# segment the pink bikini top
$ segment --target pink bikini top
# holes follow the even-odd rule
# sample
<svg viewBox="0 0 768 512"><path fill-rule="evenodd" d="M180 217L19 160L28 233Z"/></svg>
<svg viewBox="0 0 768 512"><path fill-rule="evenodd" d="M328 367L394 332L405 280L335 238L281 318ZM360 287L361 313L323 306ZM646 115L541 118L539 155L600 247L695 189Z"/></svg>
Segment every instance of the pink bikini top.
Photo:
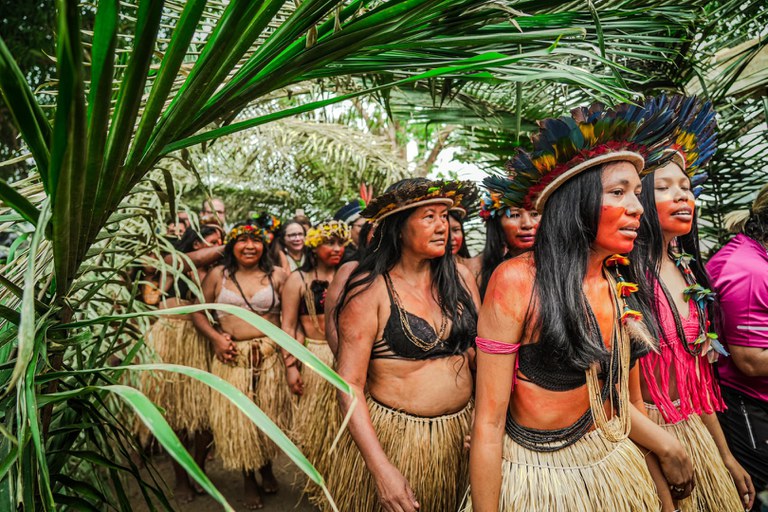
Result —
<svg viewBox="0 0 768 512"><path fill-rule="evenodd" d="M251 308L259 315L274 314L280 312L280 299L275 291L270 278L269 285L253 294L248 300ZM231 290L226 287L227 278L225 270L222 277L221 289L216 299L216 303L235 305L250 310L244 298L238 290ZM220 318L230 314L220 311L217 313Z"/></svg>

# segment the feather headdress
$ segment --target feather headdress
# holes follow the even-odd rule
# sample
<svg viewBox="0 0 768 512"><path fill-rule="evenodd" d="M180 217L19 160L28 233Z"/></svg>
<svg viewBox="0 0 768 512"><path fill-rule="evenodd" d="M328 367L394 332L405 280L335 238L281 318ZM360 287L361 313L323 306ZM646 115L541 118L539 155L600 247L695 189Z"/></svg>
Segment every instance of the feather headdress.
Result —
<svg viewBox="0 0 768 512"><path fill-rule="evenodd" d="M457 212L462 219L473 215L479 211L480 204L479 201L479 190L476 184L471 181L463 181L464 188L461 197L451 209L451 211Z"/></svg>
<svg viewBox="0 0 768 512"><path fill-rule="evenodd" d="M351 236L349 227L347 223L339 220L331 220L319 224L308 230L305 239L305 247L315 248L331 240L331 239L336 238L345 246L351 242Z"/></svg>
<svg viewBox="0 0 768 512"><path fill-rule="evenodd" d="M382 194L372 199L361 213L363 217L367 218L372 222L376 223L393 214L404 210L432 204L444 204L450 208L461 202L467 191L467 186L465 182L457 181L431 180L424 178L410 178L397 183L391 186Z"/></svg>
<svg viewBox="0 0 768 512"><path fill-rule="evenodd" d="M581 107L573 110L570 116L545 119L538 122L540 130L530 138L534 148L531 153L521 150L506 165L508 176L497 175L486 177L483 183L490 191L500 193L502 202L508 206L542 211L547 200L561 185L573 177L598 165L618 161L629 161L639 172L643 170L646 156L658 146L668 140L673 127L672 123L673 113L668 104L660 104L658 108L652 109L624 103L608 109L602 103L595 103L588 107Z"/></svg>
<svg viewBox="0 0 768 512"><path fill-rule="evenodd" d="M675 129L670 135L668 142L650 154L643 175L647 174L666 163L664 160L670 158L680 166L683 171L691 180L692 186L700 192L701 186L706 180L708 175L703 169L709 162L716 152L717 146L717 128L715 112L710 102L703 102L695 96L687 97L679 95L669 96L661 96L650 100L645 106L650 110L662 109L675 111Z"/></svg>

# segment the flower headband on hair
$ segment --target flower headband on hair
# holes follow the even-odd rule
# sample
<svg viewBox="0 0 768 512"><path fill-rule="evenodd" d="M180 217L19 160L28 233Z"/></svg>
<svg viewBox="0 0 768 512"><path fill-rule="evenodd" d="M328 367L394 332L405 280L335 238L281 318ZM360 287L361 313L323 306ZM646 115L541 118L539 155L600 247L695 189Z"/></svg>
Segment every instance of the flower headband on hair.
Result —
<svg viewBox="0 0 768 512"><path fill-rule="evenodd" d="M462 219L477 212L478 208L479 191L477 185L471 181L462 181L463 189L460 198L451 209L451 211L457 212Z"/></svg>
<svg viewBox="0 0 768 512"><path fill-rule="evenodd" d="M309 229L305 238L305 247L315 248L335 238L339 239L342 243L345 246L351 242L351 237L349 227L346 223L336 220L332 220L321 223L314 227Z"/></svg>
<svg viewBox="0 0 768 512"><path fill-rule="evenodd" d="M667 144L649 155L646 168L641 175L646 175L665 164L669 157L676 163L691 180L692 186L700 192L701 186L706 180L708 175L703 169L709 162L716 152L717 146L717 127L715 113L710 102L703 102L694 96L686 97L679 95L675 95L670 97L662 96L649 101L648 106L652 109L660 109L665 108L674 110L677 118L675 123L676 127Z"/></svg>
<svg viewBox="0 0 768 512"><path fill-rule="evenodd" d="M236 239L240 236L246 234L259 238L266 243L271 242L274 233L279 227L281 223L280 219L273 215L264 211L259 213L251 213L251 219L245 223L235 226L230 232L227 238L227 242Z"/></svg>
<svg viewBox="0 0 768 512"><path fill-rule="evenodd" d="M263 242L269 242L271 234L268 230L254 224L244 224L233 228L230 232L227 238L227 243L238 238L243 235L246 235L260 239Z"/></svg>
<svg viewBox="0 0 768 512"><path fill-rule="evenodd" d="M386 192L372 199L360 215L374 223L378 223L387 217L398 212L431 204L443 204L451 208L461 201L467 190L465 182L455 181L432 180L413 178L404 181L402 185Z"/></svg>
<svg viewBox="0 0 768 512"><path fill-rule="evenodd" d="M480 198L480 210L479 215L483 221L487 221L492 218L499 217L503 215L510 216L511 212L511 207L503 202L503 197L502 193L493 191L484 191Z"/></svg>
<svg viewBox="0 0 768 512"><path fill-rule="evenodd" d="M571 115L539 121L539 132L530 138L534 148L531 154L519 148L517 155L506 165L509 176L495 175L486 177L483 182L489 190L500 192L506 205L542 212L547 199L563 184L580 173L605 163L619 161L627 161L633 164L639 173L644 167L645 159L649 152L665 142L674 128L672 120L674 114L667 104L654 109L622 103L613 108L607 108L598 102L590 106L574 109Z"/></svg>

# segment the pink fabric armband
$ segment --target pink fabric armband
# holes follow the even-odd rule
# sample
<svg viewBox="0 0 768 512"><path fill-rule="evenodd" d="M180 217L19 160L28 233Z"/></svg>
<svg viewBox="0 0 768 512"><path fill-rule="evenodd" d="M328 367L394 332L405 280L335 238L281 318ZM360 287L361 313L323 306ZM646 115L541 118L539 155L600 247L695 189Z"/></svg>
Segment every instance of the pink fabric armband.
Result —
<svg viewBox="0 0 768 512"><path fill-rule="evenodd" d="M476 337L476 342L477 348L486 353L491 354L512 354L518 352L520 345L519 343L513 344L505 343L489 339L478 337Z"/></svg>

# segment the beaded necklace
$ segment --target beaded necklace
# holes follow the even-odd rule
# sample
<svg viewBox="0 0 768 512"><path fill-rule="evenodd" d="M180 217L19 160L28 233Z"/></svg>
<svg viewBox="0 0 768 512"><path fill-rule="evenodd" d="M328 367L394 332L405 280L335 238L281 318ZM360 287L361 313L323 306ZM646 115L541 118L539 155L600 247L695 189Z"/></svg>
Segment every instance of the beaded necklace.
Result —
<svg viewBox="0 0 768 512"><path fill-rule="evenodd" d="M391 277L388 273L384 273L384 279L392 294L393 301L397 309L401 325L406 336L411 342L425 352L427 352L442 342L447 329L448 319L443 307L442 298L438 297L438 302L441 312L441 324L439 332L436 332L434 339L429 341L423 340L413 332L407 317L407 312L403 306L401 300L394 287Z"/></svg>

